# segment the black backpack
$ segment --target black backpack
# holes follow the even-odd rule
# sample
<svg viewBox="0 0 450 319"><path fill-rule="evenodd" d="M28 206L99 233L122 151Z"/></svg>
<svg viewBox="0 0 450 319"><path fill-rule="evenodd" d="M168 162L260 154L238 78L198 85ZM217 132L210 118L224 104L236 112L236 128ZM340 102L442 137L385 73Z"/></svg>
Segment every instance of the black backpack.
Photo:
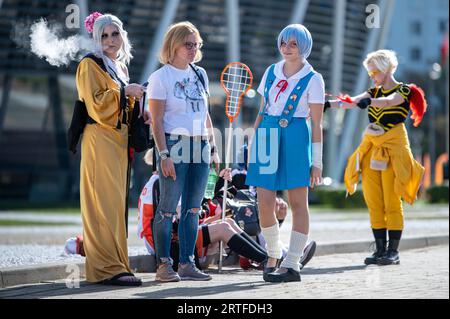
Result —
<svg viewBox="0 0 450 319"><path fill-rule="evenodd" d="M70 125L67 132L67 142L68 148L74 155L77 151L77 145L89 118L86 107L84 101L76 100Z"/></svg>
<svg viewBox="0 0 450 319"><path fill-rule="evenodd" d="M259 214L256 197L248 190L242 189L244 190L238 190L232 199L227 198L227 205L232 211L233 218L242 230L243 229L249 236L258 236L261 230L259 223Z"/></svg>
<svg viewBox="0 0 450 319"><path fill-rule="evenodd" d="M87 123L96 123L92 118L89 117L84 101L76 100L70 125L67 132L67 138L68 148L74 155L77 150L77 146L81 136ZM82 59L89 58L94 61L101 67L103 71L107 72L107 71L102 59L98 57L93 54L88 54Z"/></svg>

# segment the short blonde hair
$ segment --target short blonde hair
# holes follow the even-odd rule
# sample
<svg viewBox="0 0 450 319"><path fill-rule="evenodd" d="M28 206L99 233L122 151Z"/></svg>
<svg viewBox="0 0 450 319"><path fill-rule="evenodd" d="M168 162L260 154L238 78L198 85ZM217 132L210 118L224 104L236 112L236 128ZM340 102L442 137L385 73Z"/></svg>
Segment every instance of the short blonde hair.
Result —
<svg viewBox="0 0 450 319"><path fill-rule="evenodd" d="M368 64L371 63L381 72L386 73L394 74L397 68L398 64L397 56L395 52L391 50L380 50L369 53L363 63L366 69L368 68Z"/></svg>
<svg viewBox="0 0 450 319"><path fill-rule="evenodd" d="M188 21L183 21L170 26L164 37L162 48L160 52L159 61L163 64L168 64L172 63L175 56L175 53L178 48L183 45L188 35L195 34L198 39L198 41L202 42L202 39L198 30L193 24ZM202 58L202 54L200 50L197 51L194 62L199 62Z"/></svg>

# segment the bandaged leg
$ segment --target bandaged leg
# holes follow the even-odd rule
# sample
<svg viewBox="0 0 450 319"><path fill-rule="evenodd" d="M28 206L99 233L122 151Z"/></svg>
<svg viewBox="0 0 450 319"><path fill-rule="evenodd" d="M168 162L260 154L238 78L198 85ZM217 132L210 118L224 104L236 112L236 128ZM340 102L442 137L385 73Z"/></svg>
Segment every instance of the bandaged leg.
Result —
<svg viewBox="0 0 450 319"><path fill-rule="evenodd" d="M264 237L265 240L267 245L267 253L269 257L273 258L280 259L282 254L282 251L280 243L280 239L279 226L278 222L272 226L266 228L262 227L261 228L261 232Z"/></svg>

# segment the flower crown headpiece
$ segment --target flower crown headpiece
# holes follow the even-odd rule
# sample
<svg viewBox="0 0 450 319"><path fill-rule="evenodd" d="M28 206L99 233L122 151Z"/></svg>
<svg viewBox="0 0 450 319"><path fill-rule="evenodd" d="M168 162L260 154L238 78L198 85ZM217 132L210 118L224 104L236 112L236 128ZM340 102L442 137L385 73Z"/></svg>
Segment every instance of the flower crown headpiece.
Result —
<svg viewBox="0 0 450 319"><path fill-rule="evenodd" d="M95 21L98 17L104 15L98 12L92 12L87 18L86 16L85 23L85 27L88 33L92 33Z"/></svg>

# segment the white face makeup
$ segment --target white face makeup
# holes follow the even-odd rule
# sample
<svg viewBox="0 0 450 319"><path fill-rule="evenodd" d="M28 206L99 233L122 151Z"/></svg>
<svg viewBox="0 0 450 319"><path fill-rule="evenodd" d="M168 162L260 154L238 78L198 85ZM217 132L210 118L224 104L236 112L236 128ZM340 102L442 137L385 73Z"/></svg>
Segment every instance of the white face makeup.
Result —
<svg viewBox="0 0 450 319"><path fill-rule="evenodd" d="M119 30L117 26L113 25L107 25L104 29L101 37L103 51L105 55L112 59L115 59L123 44L123 40Z"/></svg>

